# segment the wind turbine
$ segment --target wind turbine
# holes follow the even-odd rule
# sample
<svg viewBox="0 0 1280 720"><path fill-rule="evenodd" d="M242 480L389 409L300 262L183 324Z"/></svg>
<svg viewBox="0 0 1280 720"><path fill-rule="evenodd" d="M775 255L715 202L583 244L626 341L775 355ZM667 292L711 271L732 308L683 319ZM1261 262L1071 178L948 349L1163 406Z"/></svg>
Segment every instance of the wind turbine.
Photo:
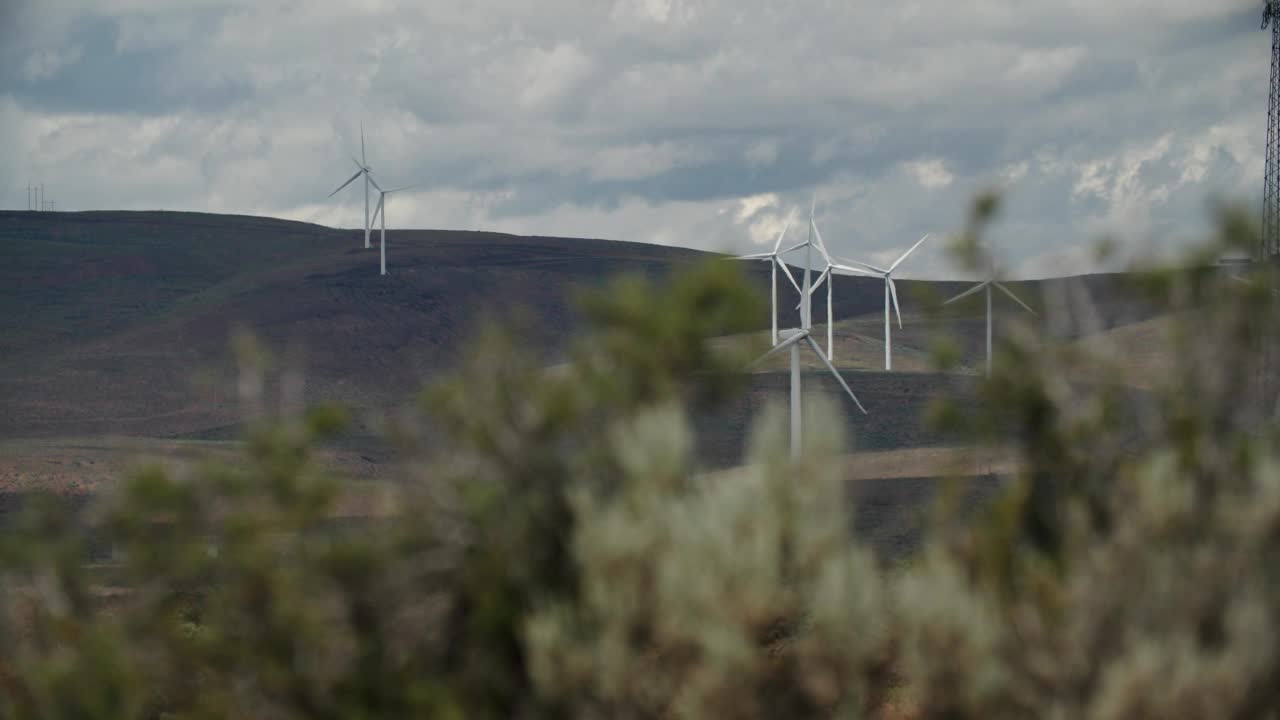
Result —
<svg viewBox="0 0 1280 720"><path fill-rule="evenodd" d="M784 350L790 350L790 443L792 457L798 457L802 449L802 407L800 361L800 345L804 344L811 348L839 383L863 414L867 412L828 357L811 335L812 326L811 297L815 288L812 278L812 250L816 244L810 239L784 252L805 247L806 253L802 287L797 287L801 296L800 310L801 328L783 330L780 335L783 340L755 361L755 365ZM790 272L777 256L781 241L781 234L773 252L764 256L771 257L775 263L781 265L795 284ZM777 324L777 307L775 301L773 309L773 321L775 329ZM810 233L815 230L811 212ZM823 275L829 275L830 269L829 265Z"/></svg>
<svg viewBox="0 0 1280 720"><path fill-rule="evenodd" d="M815 218L816 196L811 204L811 210L809 218L809 240L795 247L809 246L816 247L827 265L810 290L810 294L825 282L827 283L827 338L828 342L827 359L834 360L833 280L831 276L833 271L837 267L857 274L870 275L867 271L834 263L832 257L827 251Z"/></svg>
<svg viewBox="0 0 1280 720"><path fill-rule="evenodd" d="M785 250L780 250L782 242L786 233L794 219L794 209L790 214L776 240L773 250L768 253L761 253L739 256L734 259L741 260L769 260L771 267L771 344L776 346L779 341L777 306L777 289L778 269L781 268L796 291L800 293L800 288L794 277L785 263L779 257L803 245L803 242Z"/></svg>
<svg viewBox="0 0 1280 720"><path fill-rule="evenodd" d="M989 264L988 278L942 304L946 305L985 289L986 315L986 374L990 377L992 362L992 295L991 290L993 286L997 288L1003 292L1032 315L1037 316L1036 312L1003 284L995 279L995 271L994 264Z"/></svg>
<svg viewBox="0 0 1280 720"><path fill-rule="evenodd" d="M386 254L385 250L386 228L385 208L387 197L391 194L415 187L418 185L410 185L384 190L374 181L366 175L369 180L379 192L379 200L373 216L373 220L381 219L380 242L380 275L386 275Z"/></svg>
<svg viewBox="0 0 1280 720"><path fill-rule="evenodd" d="M361 124L360 134L361 138L361 159L357 160L353 157L352 159L358 168L357 172L335 190L328 195L331 198L362 175L364 176L364 219L364 248L368 249L370 245L370 237L372 226L370 214L370 188L372 168L367 163L363 128Z"/></svg>
<svg viewBox="0 0 1280 720"><path fill-rule="evenodd" d="M837 264L833 267L844 270L865 273L869 270L883 278L885 283L884 326L885 370L892 370L891 345L890 303L896 313L900 330L902 326L902 321L896 289L892 274L907 258L913 252L931 236L926 234L900 256L887 268L883 268L868 264L854 261L845 261L860 267L857 268L842 264Z"/></svg>

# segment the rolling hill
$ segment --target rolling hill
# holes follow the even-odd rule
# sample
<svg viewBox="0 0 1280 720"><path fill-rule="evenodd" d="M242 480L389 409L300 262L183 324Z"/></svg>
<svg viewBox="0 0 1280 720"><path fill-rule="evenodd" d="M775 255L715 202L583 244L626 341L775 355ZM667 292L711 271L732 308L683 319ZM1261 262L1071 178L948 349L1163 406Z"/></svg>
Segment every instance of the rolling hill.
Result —
<svg viewBox="0 0 1280 720"><path fill-rule="evenodd" d="M0 213L0 308L0 366L5 371L0 386L8 410L0 421L0 434L7 437L102 433L172 436L210 431L235 421L233 399L226 396L230 336L236 327L251 328L270 348L299 350L312 399L335 399L360 407L381 405L408 396L423 378L452 363L460 343L481 316L506 316L523 307L540 325L530 335L546 350L561 342L577 323L569 300L572 287L623 272L657 272L698 259L701 253L626 243L457 232L391 232L392 275L379 277L375 252L360 248L359 233L277 220L178 213ZM214 378L206 394L192 384L197 375Z"/></svg>
<svg viewBox="0 0 1280 720"><path fill-rule="evenodd" d="M373 419L412 400L418 387L455 363L460 345L486 317L515 322L549 363L581 325L572 301L575 288L599 284L623 272L655 276L714 256L694 250L607 240L517 236L481 232L397 230L388 232L389 276L378 276L377 249L363 250L360 232L268 218L169 212L0 212L0 515L30 489L92 494L139 456L180 457L192 451L229 452L239 431L234 362L229 341L236 328L247 328L305 373L307 401L334 400L352 407L362 424L329 456L346 475L365 481L386 479L392 454L376 437ZM962 303L943 318L927 319L921 297L954 295L968 283L899 281L906 328L894 328L895 373L883 372L883 285L879 279L839 276L835 282L837 361L871 414L863 416L845 401L840 404L856 456L851 461L851 477L861 478L868 508L928 497L928 477L956 470L932 462L953 440L928 429L920 419L932 401L945 397L973 403L973 369L982 366L984 322L981 302ZM759 367L749 392L720 415L696 418L702 460L710 469L739 463L750 423L768 398L786 394L785 360ZM1141 343L1142 324L1159 314L1128 301L1112 276L1083 277L1108 329ZM928 359L931 339L942 331L961 346L969 371L951 375L933 373ZM838 387L811 357L806 366L805 391L838 394ZM1015 283L1018 294L1040 307L1042 282ZM900 539L901 522L863 517L862 526L885 528ZM768 265L746 265L763 292L768 288ZM998 324L1023 311L998 305ZM973 474L987 473L991 464L969 462ZM870 453L879 459L866 465L856 458ZM796 323L789 307L782 324Z"/></svg>
<svg viewBox="0 0 1280 720"><path fill-rule="evenodd" d="M154 437L210 437L236 423L229 338L237 327L251 328L271 348L291 352L306 372L308 400L337 400L359 408L385 408L404 400L423 381L454 362L460 344L483 318L521 317L535 350L552 355L579 325L571 301L575 287L598 283L623 272L658 274L711 256L697 251L625 242L450 231L390 231L390 276L377 275L376 250L361 249L360 232L266 218L167 212L0 213L0 397L0 438L112 434ZM839 277L835 287L839 362L851 370L879 370L883 352L881 329L882 285L877 279ZM931 325L913 319L913 298L922 292L951 293L964 284L900 282L909 325L893 335L900 369L925 373ZM976 365L981 353L981 305L961 308L947 323ZM767 264L750 263L761 287L767 287ZM1087 279L1099 296L1107 295L1106 277ZM1018 290L1033 301L1039 294L1034 282Z"/></svg>

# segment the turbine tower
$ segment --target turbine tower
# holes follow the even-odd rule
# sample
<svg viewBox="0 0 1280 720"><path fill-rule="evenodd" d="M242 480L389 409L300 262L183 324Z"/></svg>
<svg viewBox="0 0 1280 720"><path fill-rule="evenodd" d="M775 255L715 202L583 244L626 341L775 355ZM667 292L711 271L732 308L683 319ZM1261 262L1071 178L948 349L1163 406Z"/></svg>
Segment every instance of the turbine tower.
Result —
<svg viewBox="0 0 1280 720"><path fill-rule="evenodd" d="M992 366L992 340L993 336L992 299L992 287L999 289L1033 316L1037 315L1033 309L1018 297L1002 283L996 280L994 265L990 265L987 279L944 302L944 306L985 289L986 319L986 375L990 377Z"/></svg>
<svg viewBox="0 0 1280 720"><path fill-rule="evenodd" d="M1262 237L1257 259L1261 261L1273 259L1280 251L1280 0L1265 0L1263 16L1261 26L1264 30L1270 27L1272 43L1265 168L1264 175Z"/></svg>
<svg viewBox="0 0 1280 720"><path fill-rule="evenodd" d="M381 219L380 242L380 274L384 276L387 274L386 267L386 199L391 194L415 187L418 185L403 186L384 191L376 182L369 178L369 180L378 191L380 195L379 200L373 215L373 220Z"/></svg>
<svg viewBox="0 0 1280 720"><path fill-rule="evenodd" d="M816 196L812 202L809 223L809 239L806 244L816 247L824 259L825 267L817 281L810 289L810 294L816 291L825 281L827 284L827 360L834 360L834 329L833 290L834 282L832 276L834 268L841 267L835 263L826 248L815 219L816 201ZM865 271L855 268L843 267L848 271L865 275L870 274Z"/></svg>
<svg viewBox="0 0 1280 720"><path fill-rule="evenodd" d="M778 271L780 267L798 294L801 290L786 264L779 257L804 245L801 243L781 251L781 243L794 218L794 209L790 214L776 240L773 250L768 253L759 253L735 257L739 260L766 260L770 262L771 268L771 345L778 345L779 339L777 304L777 289Z"/></svg>
<svg viewBox="0 0 1280 720"><path fill-rule="evenodd" d="M370 238L372 227L370 212L370 188L372 168L368 165L367 160L363 127L361 123L360 133L361 141L361 158L358 160L352 157L353 161L358 168L357 172L326 197L331 198L358 178L364 175L364 249L370 248Z"/></svg>
<svg viewBox="0 0 1280 720"><path fill-rule="evenodd" d="M756 365L786 349L790 352L790 446L792 458L798 457L802 451L802 410L800 348L802 344L807 345L823 363L863 414L867 412L822 348L812 336L812 294L817 289L812 278L812 249L817 246L821 255L827 256L820 239L814 242L816 227L814 223L811 209L809 239L790 248L783 253L803 247L805 251L803 284L796 283L788 268L781 260L779 251L786 228L776 241L774 252L753 256L747 259L769 259L777 266L782 268L800 294L800 327L784 330L775 334L773 347L752 364ZM774 281L773 328L777 328L776 273L775 269ZM828 266L822 277L829 277L832 265L828 260Z"/></svg>
<svg viewBox="0 0 1280 720"><path fill-rule="evenodd" d="M364 215L365 219L364 234L364 248L368 249L370 245L371 222L370 213L370 177L371 169L367 162L364 132L362 122L360 129L361 143L361 160L359 164L361 171L364 176Z"/></svg>
<svg viewBox="0 0 1280 720"><path fill-rule="evenodd" d="M898 299L892 273L922 244L931 236L927 233L885 269L871 264L852 261L846 262L850 264L839 264L833 266L839 269L856 272L866 272L858 268L864 268L883 278L885 282L884 319L885 370L892 370L890 307L896 312L899 328L903 327ZM850 267L851 264L859 267Z"/></svg>

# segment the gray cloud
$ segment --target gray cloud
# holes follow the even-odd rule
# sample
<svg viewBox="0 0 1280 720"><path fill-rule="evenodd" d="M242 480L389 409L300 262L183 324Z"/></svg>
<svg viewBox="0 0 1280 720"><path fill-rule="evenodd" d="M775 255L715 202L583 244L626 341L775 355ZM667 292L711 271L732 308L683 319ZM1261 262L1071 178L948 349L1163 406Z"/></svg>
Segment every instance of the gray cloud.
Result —
<svg viewBox="0 0 1280 720"><path fill-rule="evenodd" d="M404 224L605 237L741 250L775 232L789 208L821 195L824 232L842 254L872 256L904 247L924 232L955 228L972 194L990 184L1007 188L1006 212L994 239L1022 273L1053 273L1099 232L1131 235L1134 247L1177 246L1202 225L1204 198L1213 193L1253 195L1263 137L1268 44L1255 3L1172 0L1155 9L1145 0L834 3L810 0L782 5L745 0L651 0L437 3L385 0L357 3L221 0L69 0L11 8L19 32L0 51L0 121L23 141L0 150L0 163L17 198L28 179L43 180L66 208L179 208L272 214L350 226L361 222L357 191L326 202L323 197L349 174L363 121L375 171L389 183L423 182L423 188L398 199L394 217ZM917 275L944 271L940 252L913 259Z"/></svg>

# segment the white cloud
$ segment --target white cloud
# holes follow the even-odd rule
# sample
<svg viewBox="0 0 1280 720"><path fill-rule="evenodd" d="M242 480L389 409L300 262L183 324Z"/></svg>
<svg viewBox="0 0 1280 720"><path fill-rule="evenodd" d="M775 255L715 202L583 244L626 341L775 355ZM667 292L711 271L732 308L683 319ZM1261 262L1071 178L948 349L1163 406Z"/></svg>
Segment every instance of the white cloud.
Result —
<svg viewBox="0 0 1280 720"><path fill-rule="evenodd" d="M613 16L617 22L625 23L634 20L642 20L662 25L675 22L690 22L696 14L693 4L677 0L622 0L614 5Z"/></svg>
<svg viewBox="0 0 1280 720"><path fill-rule="evenodd" d="M652 177L682 166L696 165L706 159L707 154L704 150L688 144L668 142L664 143L605 148L597 152L588 163L589 176L596 180L634 180Z"/></svg>
<svg viewBox="0 0 1280 720"><path fill-rule="evenodd" d="M1005 183L1009 184L1016 183L1025 177L1030 169L1030 163L1025 161L1010 164L1001 169L1000 174Z"/></svg>
<svg viewBox="0 0 1280 720"><path fill-rule="evenodd" d="M1034 48L1018 52L1008 72L1009 77L1016 82L1036 85L1048 89L1056 89L1077 66L1087 52L1083 47L1059 47L1044 49Z"/></svg>
<svg viewBox="0 0 1280 720"><path fill-rule="evenodd" d="M78 62L82 55L83 50L79 46L63 49L50 49L39 51L29 56L23 64L21 71L22 78L28 82L37 82L51 77L64 67Z"/></svg>
<svg viewBox="0 0 1280 720"><path fill-rule="evenodd" d="M517 76L520 87L518 93L519 105L528 109L542 109L564 97L586 78L591 69L591 62L581 50L572 44L561 43L548 50L535 49L520 61L521 69Z"/></svg>
<svg viewBox="0 0 1280 720"><path fill-rule="evenodd" d="M779 199L775 193L767 193L738 199L736 202L738 207L735 213L736 222L741 223L750 220L762 210L768 208L773 208L778 205Z"/></svg>
<svg viewBox="0 0 1280 720"><path fill-rule="evenodd" d="M921 159L904 163L903 167L925 189L936 189L949 187L956 178L948 169L946 163L941 159L933 158L931 159Z"/></svg>
<svg viewBox="0 0 1280 720"><path fill-rule="evenodd" d="M1105 200L1108 196L1110 191L1110 182L1106 175L1110 170L1112 162L1108 160L1098 160L1082 164L1079 169L1079 177L1072 190L1073 194L1076 198L1082 198L1092 195Z"/></svg>
<svg viewBox="0 0 1280 720"><path fill-rule="evenodd" d="M779 148L776 141L764 140L750 145L744 152L744 156L749 166L754 168L759 167L766 167L772 165L777 161L779 153Z"/></svg>

